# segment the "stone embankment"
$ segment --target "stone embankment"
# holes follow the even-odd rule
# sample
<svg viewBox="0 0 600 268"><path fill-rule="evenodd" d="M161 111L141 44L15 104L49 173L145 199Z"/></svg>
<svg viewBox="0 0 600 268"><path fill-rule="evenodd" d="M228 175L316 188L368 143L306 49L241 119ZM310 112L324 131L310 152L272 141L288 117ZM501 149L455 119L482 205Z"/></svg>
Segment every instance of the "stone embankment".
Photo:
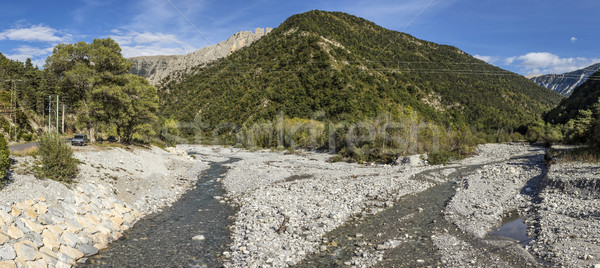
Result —
<svg viewBox="0 0 600 268"><path fill-rule="evenodd" d="M81 172L74 184L68 185L53 181L36 179L28 172L34 160L30 157L15 157L17 163L9 183L0 192L0 267L69 267L104 248L112 241L118 239L142 217L174 202L180 194L184 193L197 178L196 174L207 165L183 155L168 153L157 148L126 150L118 148L107 150L97 150L89 147L77 150L75 156L84 162L79 167Z"/></svg>

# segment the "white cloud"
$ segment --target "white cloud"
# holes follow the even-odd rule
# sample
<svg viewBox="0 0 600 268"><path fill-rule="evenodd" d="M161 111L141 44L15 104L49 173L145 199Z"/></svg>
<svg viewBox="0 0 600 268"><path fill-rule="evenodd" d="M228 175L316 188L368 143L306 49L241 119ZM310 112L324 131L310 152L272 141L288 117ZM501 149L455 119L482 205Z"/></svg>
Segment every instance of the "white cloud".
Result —
<svg viewBox="0 0 600 268"><path fill-rule="evenodd" d="M32 57L38 56L47 55L51 54L53 50L53 47L44 48L40 48L24 45L22 45L15 49L18 52L25 55L29 55Z"/></svg>
<svg viewBox="0 0 600 268"><path fill-rule="evenodd" d="M514 64L520 66L524 72L528 74L551 73L563 73L572 71L583 68L596 63L600 62L600 58L571 57L567 58L561 58L560 56L547 52L532 52L521 56L506 58L505 63L509 65Z"/></svg>
<svg viewBox="0 0 600 268"><path fill-rule="evenodd" d="M42 67L45 63L45 59L52 53L53 47L44 48L40 48L24 45L23 45L11 50L15 53L5 55L8 59L16 60L21 62L25 62L28 58L31 59L34 66Z"/></svg>
<svg viewBox="0 0 600 268"><path fill-rule="evenodd" d="M53 28L41 25L28 26L30 27L8 29L0 33L0 40L5 40L5 39L17 41L38 42L60 42L65 41L69 39L69 35L58 36L60 35L59 31Z"/></svg>
<svg viewBox="0 0 600 268"><path fill-rule="evenodd" d="M570 39L571 43L575 43L578 39L575 37L571 37Z"/></svg>
<svg viewBox="0 0 600 268"><path fill-rule="evenodd" d="M515 56L507 58L506 58L504 62L505 62L506 65L510 65L515 61L517 57L513 57Z"/></svg>
<svg viewBox="0 0 600 268"><path fill-rule="evenodd" d="M153 45L138 45L136 46L121 46L123 56L129 58L129 57L142 56L167 55L178 55L185 54L191 52L181 47L164 47Z"/></svg>
<svg viewBox="0 0 600 268"><path fill-rule="evenodd" d="M490 56L478 55L474 55L472 56L478 59L482 60L490 64L495 63L497 60L498 62L498 57Z"/></svg>
<svg viewBox="0 0 600 268"><path fill-rule="evenodd" d="M171 34L156 33L144 32L146 33L141 33L136 35L133 40L137 43L181 43L183 42L179 41L175 35Z"/></svg>
<svg viewBox="0 0 600 268"><path fill-rule="evenodd" d="M185 54L195 50L193 47L178 39L175 35L171 34L144 32L142 33L134 31L124 32L118 29L111 31L113 35L108 36L115 40L121 46L122 52L125 57L145 56L156 55L164 55Z"/></svg>

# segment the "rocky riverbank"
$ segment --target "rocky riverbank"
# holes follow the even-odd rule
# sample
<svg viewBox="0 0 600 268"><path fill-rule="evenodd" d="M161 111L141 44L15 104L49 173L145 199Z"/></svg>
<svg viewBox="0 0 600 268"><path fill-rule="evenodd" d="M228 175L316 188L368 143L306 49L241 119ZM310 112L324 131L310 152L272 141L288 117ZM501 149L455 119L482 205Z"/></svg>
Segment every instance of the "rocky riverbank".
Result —
<svg viewBox="0 0 600 268"><path fill-rule="evenodd" d="M374 213L393 203L391 201L407 194L421 191L430 187L429 183L409 179L412 175L429 167L385 166L369 166L345 163L328 163L327 159L332 155L312 153L289 154L268 151L250 152L236 149L208 147L182 146L178 148L194 151L199 159L209 160L215 157L236 157L242 160L230 165L229 174L223 179L223 183L228 192L227 200L241 208L231 229L233 242L229 251L223 252L225 267L253 267L266 266L281 267L297 263L309 254L319 251L323 243L322 236L347 221L351 216L363 213ZM366 211L367 204L374 209Z"/></svg>
<svg viewBox="0 0 600 268"><path fill-rule="evenodd" d="M49 180L38 180L30 173L33 162L32 157L16 157L10 181L0 192L0 267L69 267L104 248L112 241L117 239L145 215L157 211L173 202L197 180L197 174L208 165L181 154L177 155L157 148L145 149L124 149L120 148L102 149L90 147L77 149L74 156L83 162L79 166L81 171L74 184L69 185Z"/></svg>
<svg viewBox="0 0 600 268"><path fill-rule="evenodd" d="M476 156L448 166L410 165L411 161L404 165L363 165L347 163L327 163L330 155L304 152L289 154L268 151L250 152L231 148L183 146L179 149L197 152L197 158L207 160L224 159L236 156L240 161L230 165L230 172L222 181L229 194L224 198L233 205L241 207L231 228L233 243L223 255L225 267L281 267L293 265L314 254L325 253L336 248L335 242L327 240L324 236L350 220L374 214L403 204L393 202L405 196L417 194L435 185L447 182L453 174L466 174L456 179L457 192L444 210L445 219L476 239L484 237L494 228L500 225L505 212L521 208L524 214L538 189L534 187L544 173L543 148L520 145L507 145L492 144L479 147ZM470 255L479 254L475 249L480 247L459 233L443 229L428 238L416 237L420 241L429 240L437 246L437 253L445 264L459 263L475 267L478 262L470 259ZM390 245L384 243L375 245L371 251L366 242L363 252L343 263L347 265L372 266L393 258L385 255L402 243L412 243L412 235L408 233L401 237L388 237L384 239ZM516 244L508 255L513 259L479 263L504 264L509 266L522 260L533 265L537 261ZM511 242L507 239L500 241L486 241L490 249L508 248L505 244ZM462 242L473 251L464 250L462 255L453 253ZM420 209L415 213L440 213ZM459 242L449 244L444 242L455 240ZM496 252L488 257L503 255Z"/></svg>
<svg viewBox="0 0 600 268"><path fill-rule="evenodd" d="M535 236L536 240L531 243L531 251L548 262L566 267L600 267L600 204L598 200L600 196L600 166L596 164L572 163L560 163L551 165L543 182L543 189L540 193L539 197L530 214L531 219L528 223L530 235Z"/></svg>

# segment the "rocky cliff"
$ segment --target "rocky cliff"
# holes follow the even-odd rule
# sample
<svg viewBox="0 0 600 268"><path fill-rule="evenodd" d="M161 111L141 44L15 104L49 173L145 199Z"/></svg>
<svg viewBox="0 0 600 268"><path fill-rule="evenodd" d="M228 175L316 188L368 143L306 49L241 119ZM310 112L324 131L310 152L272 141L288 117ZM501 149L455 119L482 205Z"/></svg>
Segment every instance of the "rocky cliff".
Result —
<svg viewBox="0 0 600 268"><path fill-rule="evenodd" d="M220 42L219 44L206 47L184 55L154 56L144 56L129 58L133 63L131 73L147 78L151 84L156 85L164 78L176 72L183 71L197 66L206 64L210 62L227 56L235 51L251 44L270 32L273 28L257 28L253 34L251 31L242 31L233 35L225 41Z"/></svg>
<svg viewBox="0 0 600 268"><path fill-rule="evenodd" d="M539 85L540 85L559 93L567 97L571 95L576 87L580 85L587 80L587 78L595 72L600 69L600 62L582 69L571 72L560 74L551 74L529 77L528 78Z"/></svg>

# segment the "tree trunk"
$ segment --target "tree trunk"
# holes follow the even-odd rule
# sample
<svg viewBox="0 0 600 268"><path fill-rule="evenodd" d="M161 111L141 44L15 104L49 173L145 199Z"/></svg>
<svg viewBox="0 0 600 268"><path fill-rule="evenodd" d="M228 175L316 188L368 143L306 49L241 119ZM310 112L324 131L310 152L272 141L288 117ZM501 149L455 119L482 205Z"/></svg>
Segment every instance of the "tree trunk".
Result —
<svg viewBox="0 0 600 268"><path fill-rule="evenodd" d="M95 137L95 129L93 125L91 125L88 127L89 131L89 139L90 143L94 143L96 142Z"/></svg>

